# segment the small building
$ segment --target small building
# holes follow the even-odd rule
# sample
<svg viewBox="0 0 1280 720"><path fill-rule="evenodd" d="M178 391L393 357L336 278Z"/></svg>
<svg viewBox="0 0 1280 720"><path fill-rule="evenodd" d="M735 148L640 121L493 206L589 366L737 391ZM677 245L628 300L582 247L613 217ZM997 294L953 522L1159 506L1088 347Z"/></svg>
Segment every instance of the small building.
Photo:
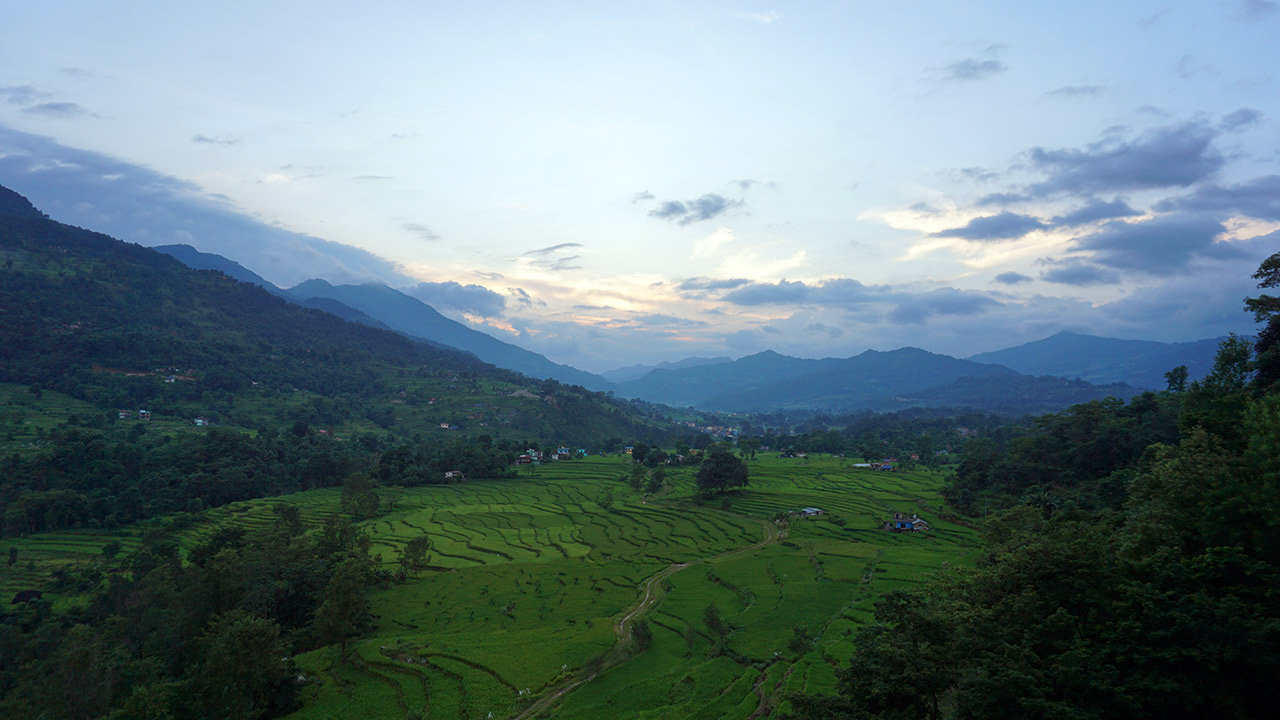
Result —
<svg viewBox="0 0 1280 720"><path fill-rule="evenodd" d="M810 517L819 516L825 514L823 509L812 507L811 507L801 509L797 514L803 517Z"/></svg>
<svg viewBox="0 0 1280 720"><path fill-rule="evenodd" d="M204 427L208 425L208 420L202 417L198 417L193 419L194 425L198 427Z"/></svg>
<svg viewBox="0 0 1280 720"><path fill-rule="evenodd" d="M138 412L138 420L144 420L149 421L151 418L151 413L149 410L141 409Z"/></svg>
<svg viewBox="0 0 1280 720"><path fill-rule="evenodd" d="M118 410L118 419L127 419L132 413L128 410Z"/></svg>
<svg viewBox="0 0 1280 720"><path fill-rule="evenodd" d="M852 468L863 469L871 469L872 465L869 463L856 463L852 464Z"/></svg>
<svg viewBox="0 0 1280 720"><path fill-rule="evenodd" d="M465 476L462 471L452 470L444 472L444 479L447 481L460 481L465 480Z"/></svg>
<svg viewBox="0 0 1280 720"><path fill-rule="evenodd" d="M904 513L895 512L894 517L884 523L883 529L893 531L901 531L911 532L924 531L929 529L928 523L914 514L909 517Z"/></svg>

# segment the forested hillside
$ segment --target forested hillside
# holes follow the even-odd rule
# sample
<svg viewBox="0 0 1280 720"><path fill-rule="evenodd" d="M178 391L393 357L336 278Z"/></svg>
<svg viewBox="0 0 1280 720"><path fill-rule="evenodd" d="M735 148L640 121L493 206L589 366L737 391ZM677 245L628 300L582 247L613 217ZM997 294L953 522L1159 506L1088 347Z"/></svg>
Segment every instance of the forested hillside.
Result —
<svg viewBox="0 0 1280 720"><path fill-rule="evenodd" d="M1221 343L1214 366L1203 379L1186 384L1186 368L1170 369L1167 392L1142 394L1130 402L1098 401L1038 419L1031 427L969 440L946 494L955 509L985 518L987 544L974 568L943 571L921 589L892 592L876 602L875 621L857 630L853 655L839 670L838 696L793 696L795 718L1180 718L1273 716L1280 665L1280 408L1280 389L1274 372L1280 302L1264 294L1247 303L1264 325L1256 346L1233 336ZM1280 286L1280 256L1268 258L1255 276L1263 289Z"/></svg>

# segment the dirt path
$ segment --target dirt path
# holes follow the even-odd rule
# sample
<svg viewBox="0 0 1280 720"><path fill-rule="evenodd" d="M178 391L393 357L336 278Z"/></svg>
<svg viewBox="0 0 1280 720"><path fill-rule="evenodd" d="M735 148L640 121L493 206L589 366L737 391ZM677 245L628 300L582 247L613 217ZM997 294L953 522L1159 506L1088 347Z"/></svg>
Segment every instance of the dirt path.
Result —
<svg viewBox="0 0 1280 720"><path fill-rule="evenodd" d="M613 626L618 640L598 669L583 677L570 678L521 712L514 716L512 720L527 720L549 708L575 689L597 677L604 672L625 662L634 623L655 606L661 594L661 583L676 573L691 566L710 562L758 550L778 540L779 536L777 529L771 522L759 521L764 531L764 538L755 544L693 561L673 564L649 577L643 584L644 591L640 599Z"/></svg>

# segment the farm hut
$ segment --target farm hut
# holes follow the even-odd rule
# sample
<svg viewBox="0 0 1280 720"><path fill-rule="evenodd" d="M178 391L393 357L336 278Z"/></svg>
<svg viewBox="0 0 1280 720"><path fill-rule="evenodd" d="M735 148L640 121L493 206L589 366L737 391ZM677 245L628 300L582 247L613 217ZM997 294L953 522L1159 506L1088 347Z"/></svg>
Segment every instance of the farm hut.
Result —
<svg viewBox="0 0 1280 720"><path fill-rule="evenodd" d="M914 532L928 530L929 528L928 523L914 514L909 517L905 513L895 512L893 518L885 522L883 526L884 530Z"/></svg>
<svg viewBox="0 0 1280 720"><path fill-rule="evenodd" d="M806 517L820 516L825 513L823 509L812 507L804 508L799 512L799 516Z"/></svg>
<svg viewBox="0 0 1280 720"><path fill-rule="evenodd" d="M447 481L461 481L465 479L463 471L453 470L444 472L444 479Z"/></svg>
<svg viewBox="0 0 1280 720"><path fill-rule="evenodd" d="M869 469L873 466L869 463L856 463L852 464L852 468Z"/></svg>
<svg viewBox="0 0 1280 720"><path fill-rule="evenodd" d="M42 591L29 589L20 591L16 594L10 604L16 604L25 603L42 598Z"/></svg>
<svg viewBox="0 0 1280 720"><path fill-rule="evenodd" d="M138 412L138 416L139 420L151 420L151 413L149 410L141 409Z"/></svg>

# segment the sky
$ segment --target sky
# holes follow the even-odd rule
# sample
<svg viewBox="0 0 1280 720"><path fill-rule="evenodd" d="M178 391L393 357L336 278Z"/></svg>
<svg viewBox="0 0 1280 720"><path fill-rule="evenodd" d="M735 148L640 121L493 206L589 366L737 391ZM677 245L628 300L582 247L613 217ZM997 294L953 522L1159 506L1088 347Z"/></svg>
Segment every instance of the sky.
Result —
<svg viewBox="0 0 1280 720"><path fill-rule="evenodd" d="M1249 276L1280 244L1280 3L1269 0L1041 3L886 0L759 5L716 2L593 3L225 2L212 4L48 1L7 7L0 31L0 180L56 219L145 245L186 244L231 258L282 287L310 279L391 284L480 330L590 372L697 356L740 356L768 349L799 357L840 357L909 345L961 357L1041 339L1058 331L1173 342L1254 330L1241 299L1257 292Z"/></svg>

